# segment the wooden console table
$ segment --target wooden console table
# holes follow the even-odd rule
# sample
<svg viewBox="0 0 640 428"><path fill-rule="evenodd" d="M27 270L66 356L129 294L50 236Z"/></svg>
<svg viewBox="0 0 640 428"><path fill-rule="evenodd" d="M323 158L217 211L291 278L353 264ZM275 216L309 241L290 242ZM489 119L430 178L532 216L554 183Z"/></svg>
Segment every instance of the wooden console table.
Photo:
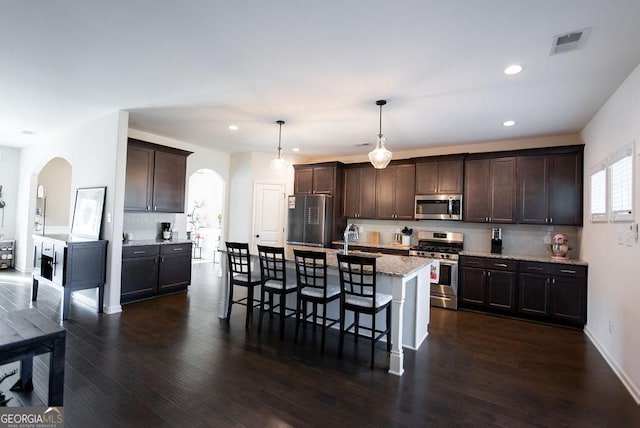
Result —
<svg viewBox="0 0 640 428"><path fill-rule="evenodd" d="M29 308L0 315L0 365L2 365L16 361L21 361L20 376L19 380L10 390L15 391L31 391L33 387L32 379L33 367L33 356L45 353L50 353L49 371L48 406L63 406L65 359L66 330L62 327L44 316L36 308Z"/></svg>
<svg viewBox="0 0 640 428"><path fill-rule="evenodd" d="M85 289L98 288L98 313L103 312L104 287L106 271L106 253L107 241L76 237L72 235L33 235L34 245L34 265L32 287L32 301L36 301L37 297L39 281L44 280L63 287L61 307L61 320L68 319L71 292Z"/></svg>

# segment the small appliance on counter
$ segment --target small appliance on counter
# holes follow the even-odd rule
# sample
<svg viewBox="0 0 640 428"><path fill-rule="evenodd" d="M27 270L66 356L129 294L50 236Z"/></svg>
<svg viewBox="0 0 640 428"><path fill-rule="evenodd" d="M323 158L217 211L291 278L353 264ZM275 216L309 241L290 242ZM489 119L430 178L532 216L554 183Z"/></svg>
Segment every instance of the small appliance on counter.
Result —
<svg viewBox="0 0 640 428"><path fill-rule="evenodd" d="M568 244L568 237L564 234L558 233L553 236L551 250L553 259L568 259L568 253L572 248Z"/></svg>
<svg viewBox="0 0 640 428"><path fill-rule="evenodd" d="M402 245L402 240L403 234L401 233L401 229L397 228L399 229L396 229L394 234L393 235L393 240L392 244L395 245Z"/></svg>
<svg viewBox="0 0 640 428"><path fill-rule="evenodd" d="M501 228L492 228L491 235L491 253L497 254L501 254L502 252L502 232Z"/></svg>
<svg viewBox="0 0 640 428"><path fill-rule="evenodd" d="M160 222L161 228L161 235L162 239L166 240L170 240L172 238L172 234L171 223L167 222L162 222L161 224Z"/></svg>

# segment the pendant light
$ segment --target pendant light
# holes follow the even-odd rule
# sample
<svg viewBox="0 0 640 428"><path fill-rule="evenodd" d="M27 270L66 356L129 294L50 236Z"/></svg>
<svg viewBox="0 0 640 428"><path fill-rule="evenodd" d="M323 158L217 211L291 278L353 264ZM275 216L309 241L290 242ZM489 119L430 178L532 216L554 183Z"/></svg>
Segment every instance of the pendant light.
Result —
<svg viewBox="0 0 640 428"><path fill-rule="evenodd" d="M384 169L388 165L391 160L392 156L392 152L386 149L384 144L386 140L382 133L382 106L386 105L386 100L379 100L375 102L380 108L380 121L378 138L376 148L368 154L371 164L377 169Z"/></svg>
<svg viewBox="0 0 640 428"><path fill-rule="evenodd" d="M271 169L277 172L282 172L288 168L288 162L281 158L281 134L282 126L286 122L282 120L275 121L279 126L278 151L277 157L271 161L269 165Z"/></svg>

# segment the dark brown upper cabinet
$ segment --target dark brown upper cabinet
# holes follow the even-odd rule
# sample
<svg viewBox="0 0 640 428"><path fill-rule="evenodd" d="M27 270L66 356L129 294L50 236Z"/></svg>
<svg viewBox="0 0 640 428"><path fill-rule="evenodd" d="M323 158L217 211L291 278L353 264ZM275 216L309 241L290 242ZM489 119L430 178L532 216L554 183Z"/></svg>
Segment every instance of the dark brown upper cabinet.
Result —
<svg viewBox="0 0 640 428"><path fill-rule="evenodd" d="M412 163L400 164L390 165L383 169L376 170L376 219L412 220L414 217L415 193L415 165Z"/></svg>
<svg viewBox="0 0 640 428"><path fill-rule="evenodd" d="M462 194L463 190L463 161L462 157L455 159L441 159L437 157L427 158L416 159L415 172L415 195L442 194Z"/></svg>
<svg viewBox="0 0 640 428"><path fill-rule="evenodd" d="M467 159L464 168L465 172L463 204L463 219L468 222L491 223L516 223L516 157L497 157L495 158Z"/></svg>
<svg viewBox="0 0 640 428"><path fill-rule="evenodd" d="M125 189L125 201L124 205L125 211L164 212L183 213L185 209L186 161L191 152L150 143L129 138L127 152L126 180Z"/></svg>
<svg viewBox="0 0 640 428"><path fill-rule="evenodd" d="M344 174L343 217L348 218L364 218L371 219L375 218L376 212L376 170L369 164L344 168Z"/></svg>
<svg viewBox="0 0 640 428"><path fill-rule="evenodd" d="M581 146L580 151L576 152L550 154L546 155L518 156L517 160L518 182L518 204L517 217L518 223L533 224L572 225L582 226L583 178L583 164Z"/></svg>

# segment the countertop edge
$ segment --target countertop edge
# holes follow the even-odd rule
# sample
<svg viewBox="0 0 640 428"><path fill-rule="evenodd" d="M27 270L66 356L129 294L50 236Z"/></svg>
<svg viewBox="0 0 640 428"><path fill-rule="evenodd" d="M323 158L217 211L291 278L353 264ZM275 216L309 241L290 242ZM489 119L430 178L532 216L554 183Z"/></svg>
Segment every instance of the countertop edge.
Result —
<svg viewBox="0 0 640 428"><path fill-rule="evenodd" d="M462 256L480 257L500 259L507 260L511 260L537 262L573 265L588 266L588 262L580 259L555 259L550 257L509 254L499 254L487 252L463 250L458 254Z"/></svg>

